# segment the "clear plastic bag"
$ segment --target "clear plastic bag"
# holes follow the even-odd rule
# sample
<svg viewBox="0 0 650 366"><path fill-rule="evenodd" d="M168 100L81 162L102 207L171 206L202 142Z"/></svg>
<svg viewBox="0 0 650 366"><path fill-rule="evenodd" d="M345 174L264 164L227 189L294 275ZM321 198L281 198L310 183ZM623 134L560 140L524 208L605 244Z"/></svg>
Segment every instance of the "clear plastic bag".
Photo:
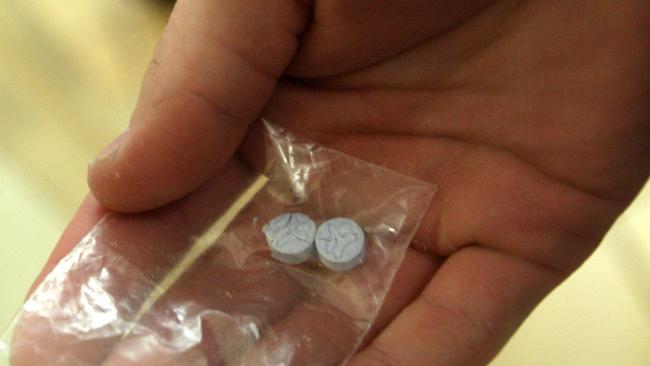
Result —
<svg viewBox="0 0 650 366"><path fill-rule="evenodd" d="M109 214L50 273L25 304L0 342L0 359L15 366L150 365L336 365L344 363L360 345L381 306L396 271L436 189L429 184L326 148L266 122L268 169L260 175L235 158L219 174L198 191L171 205L154 211L133 215ZM311 217L317 225L327 219L342 216L355 220L366 232L366 254L362 263L348 272L334 272L314 259L299 265L282 264L271 257L261 227L278 214L298 211Z"/></svg>

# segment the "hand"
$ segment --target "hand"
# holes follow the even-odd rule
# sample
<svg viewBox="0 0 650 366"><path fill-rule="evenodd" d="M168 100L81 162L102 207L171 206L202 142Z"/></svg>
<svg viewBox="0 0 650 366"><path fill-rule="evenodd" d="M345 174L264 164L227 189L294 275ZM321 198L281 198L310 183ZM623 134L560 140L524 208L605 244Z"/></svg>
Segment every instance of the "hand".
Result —
<svg viewBox="0 0 650 366"><path fill-rule="evenodd" d="M650 173L650 111L646 105L650 94L650 46L647 41L650 4L644 0L512 1L366 1L279 2L180 0L145 78L141 97L125 137L90 168L89 181L95 198L88 198L64 234L44 272L48 272L105 212L99 204L116 211L136 212L162 206L193 191L206 181L219 183L236 178L232 160L237 148L248 161L257 159L255 126L248 126L261 115L341 151L437 184L440 189L415 239L365 347L350 363L354 365L468 365L488 362L538 302L585 260L617 217L636 194ZM33 365L35 360L21 354L14 358L15 365ZM317 348L303 359L319 360Z"/></svg>

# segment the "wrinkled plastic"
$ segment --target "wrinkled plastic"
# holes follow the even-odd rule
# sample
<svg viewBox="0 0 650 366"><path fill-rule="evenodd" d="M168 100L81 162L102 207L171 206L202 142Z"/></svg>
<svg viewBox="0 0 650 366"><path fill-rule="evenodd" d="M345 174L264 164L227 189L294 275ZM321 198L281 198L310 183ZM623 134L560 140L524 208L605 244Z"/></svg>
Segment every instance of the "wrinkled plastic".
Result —
<svg viewBox="0 0 650 366"><path fill-rule="evenodd" d="M136 215L109 214L58 264L26 302L0 344L0 359L13 365L69 366L96 365L336 365L344 363L358 348L376 316L409 244L434 193L431 185L310 142L279 127L266 123L268 167L262 176L238 161L230 162L220 174L198 191L178 202L161 209ZM366 254L363 262L349 272L335 272L327 269L315 259L299 265L289 265L278 262L271 257L261 229L270 219L283 212L303 212L318 224L329 218L342 216L351 218L361 225L366 234Z"/></svg>

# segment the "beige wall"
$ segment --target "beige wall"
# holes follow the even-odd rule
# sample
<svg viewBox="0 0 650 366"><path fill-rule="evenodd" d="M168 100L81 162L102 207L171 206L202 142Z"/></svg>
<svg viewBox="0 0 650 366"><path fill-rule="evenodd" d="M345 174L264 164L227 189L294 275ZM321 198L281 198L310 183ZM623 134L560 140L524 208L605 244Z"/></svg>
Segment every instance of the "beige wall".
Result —
<svg viewBox="0 0 650 366"><path fill-rule="evenodd" d="M0 327L7 323L20 304L26 290L48 254L68 219L86 192L84 167L97 151L124 127L137 95L140 78L164 21L166 10L143 1L129 0L66 0L65 4L52 0L0 0L0 239ZM594 256L538 308L493 364L497 366L514 365L650 365L650 187L646 187L645 192L619 221Z"/></svg>

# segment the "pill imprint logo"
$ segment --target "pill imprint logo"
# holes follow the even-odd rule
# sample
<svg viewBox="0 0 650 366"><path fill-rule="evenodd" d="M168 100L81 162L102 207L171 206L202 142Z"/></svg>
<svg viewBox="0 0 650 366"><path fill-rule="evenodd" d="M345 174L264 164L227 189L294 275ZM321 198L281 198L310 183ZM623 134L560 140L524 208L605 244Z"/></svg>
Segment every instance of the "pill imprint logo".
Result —
<svg viewBox="0 0 650 366"><path fill-rule="evenodd" d="M319 238L324 244L323 251L328 255L337 260L344 260L349 257L356 255L356 253L352 253L346 254L349 250L358 251L359 246L363 244L363 234L355 225L350 222L341 220L328 223L324 231L321 231Z"/></svg>
<svg viewBox="0 0 650 366"><path fill-rule="evenodd" d="M296 241L309 245L311 244L312 233L314 229L311 221L302 215L291 213L282 216L268 224L264 231L270 239L272 245L280 250L285 246L297 244Z"/></svg>

